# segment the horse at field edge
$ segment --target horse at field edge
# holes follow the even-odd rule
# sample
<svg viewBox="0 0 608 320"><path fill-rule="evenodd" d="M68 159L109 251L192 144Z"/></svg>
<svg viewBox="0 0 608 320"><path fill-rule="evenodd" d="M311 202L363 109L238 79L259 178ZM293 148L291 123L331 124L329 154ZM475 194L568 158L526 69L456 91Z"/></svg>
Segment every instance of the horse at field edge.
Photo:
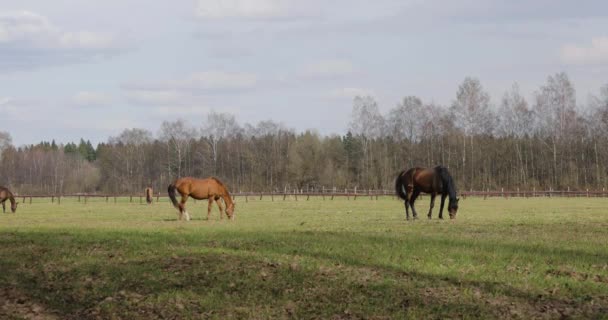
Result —
<svg viewBox="0 0 608 320"><path fill-rule="evenodd" d="M150 187L149 187L145 189L146 202L149 204L152 204L153 200L153 189Z"/></svg>
<svg viewBox="0 0 608 320"><path fill-rule="evenodd" d="M184 206L189 196L197 200L203 200L208 199L208 212L207 219L209 221L213 202L216 202L220 211L220 219L223 219L224 211L219 201L220 197L226 205L225 212L229 219L234 220L234 214L235 204L231 197L227 188L218 178L212 177L205 179L198 179L190 177L186 177L178 179L168 187L168 193L172 203L179 211L178 220L185 218L188 222L191 217ZM176 196L178 192L181 196L181 201L178 203Z"/></svg>
<svg viewBox="0 0 608 320"><path fill-rule="evenodd" d="M11 204L11 210L14 214L16 212L18 203L15 199L13 194L12 193L8 188L0 186L0 203L2 204L3 212L6 213L5 201L9 200Z"/></svg>
<svg viewBox="0 0 608 320"><path fill-rule="evenodd" d="M428 216L431 220L436 194L441 194L441 202L439 215L439 219L443 219L443 211L445 198L449 196L448 212L451 219L455 219L458 208L459 199L457 197L455 185L452 177L447 169L441 165L434 168L412 168L406 171L400 172L396 179L395 184L396 193L405 202L406 218L409 221L409 207L411 207L413 214L413 219L417 219L417 213L414 206L415 201L421 192L430 194L431 200Z"/></svg>

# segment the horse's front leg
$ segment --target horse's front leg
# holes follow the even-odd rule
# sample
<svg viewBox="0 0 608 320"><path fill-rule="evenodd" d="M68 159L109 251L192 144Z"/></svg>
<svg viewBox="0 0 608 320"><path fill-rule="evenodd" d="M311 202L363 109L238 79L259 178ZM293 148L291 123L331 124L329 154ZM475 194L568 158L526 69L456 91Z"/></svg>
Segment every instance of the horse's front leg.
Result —
<svg viewBox="0 0 608 320"><path fill-rule="evenodd" d="M437 193L432 193L431 195L431 199L430 206L428 214L428 219L431 219L432 217L432 208L433 210L436 194Z"/></svg>
<svg viewBox="0 0 608 320"><path fill-rule="evenodd" d="M443 219L443 212L446 196L445 194L442 194L441 197L440 210L439 215L439 219Z"/></svg>
<svg viewBox="0 0 608 320"><path fill-rule="evenodd" d="M0 202L2 203L3 213L6 213L5 206L5 201Z"/></svg>
<svg viewBox="0 0 608 320"><path fill-rule="evenodd" d="M410 218L409 213L409 209L408 200L405 200L404 202L406 214L406 220L409 220Z"/></svg>
<svg viewBox="0 0 608 320"><path fill-rule="evenodd" d="M219 209L220 213L220 220L223 220L224 210L224 208L222 206L222 201L218 198L216 198L215 201Z"/></svg>

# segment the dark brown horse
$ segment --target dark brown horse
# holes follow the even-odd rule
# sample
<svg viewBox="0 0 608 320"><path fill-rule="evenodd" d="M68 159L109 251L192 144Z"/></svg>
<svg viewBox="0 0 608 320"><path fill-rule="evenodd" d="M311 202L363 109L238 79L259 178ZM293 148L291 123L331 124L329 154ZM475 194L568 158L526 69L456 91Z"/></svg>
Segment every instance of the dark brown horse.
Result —
<svg viewBox="0 0 608 320"><path fill-rule="evenodd" d="M229 219L234 220L234 211L235 205L225 185L218 179L214 177L203 179L199 179L188 177L178 179L172 184L168 186L168 194L175 208L179 210L178 220L180 220L185 217L186 220L190 220L190 216L186 210L185 204L189 196L197 200L201 200L208 199L208 212L207 219L209 220L213 202L216 202L220 210L220 218L223 219L223 208L218 200L222 198L226 206L225 212ZM176 197L177 191L181 196L181 200L178 204Z"/></svg>
<svg viewBox="0 0 608 320"><path fill-rule="evenodd" d="M150 187L149 187L145 189L146 202L149 204L152 204L153 200L153 189Z"/></svg>
<svg viewBox="0 0 608 320"><path fill-rule="evenodd" d="M18 203L15 199L13 195L10 190L4 187L0 186L0 202L2 205L3 210L4 214L6 212L5 203L8 199L10 201L11 205L11 210L14 214L15 213L17 208Z"/></svg>
<svg viewBox="0 0 608 320"><path fill-rule="evenodd" d="M443 210L446 196L449 197L448 211L451 219L455 219L458 208L459 197L457 198L455 185L451 176L446 167L438 166L434 168L413 168L406 171L402 171L398 176L395 183L396 192L399 197L405 201L406 219L409 220L409 212L408 205L412 210L414 219L417 219L417 213L414 206L414 202L421 192L430 194L431 198L430 208L428 214L428 218L431 219L432 210L434 206L435 198L437 194L441 194L441 202L439 218L443 220Z"/></svg>

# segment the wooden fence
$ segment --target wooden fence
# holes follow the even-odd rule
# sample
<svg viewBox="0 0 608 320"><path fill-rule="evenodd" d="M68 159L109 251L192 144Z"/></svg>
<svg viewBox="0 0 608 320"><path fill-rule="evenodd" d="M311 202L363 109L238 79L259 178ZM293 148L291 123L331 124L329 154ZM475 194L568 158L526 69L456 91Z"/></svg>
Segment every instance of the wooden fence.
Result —
<svg viewBox="0 0 608 320"><path fill-rule="evenodd" d="M239 192L231 194L234 199L242 199L247 202L250 200L261 200L268 199L271 201L280 200L284 201L288 199L297 201L302 200L308 200L312 197L322 198L324 200L333 200L338 197L347 198L348 200L367 199L378 200L379 197L395 197L394 191L390 190L360 190L355 189L349 190L347 189L340 192L333 190L321 190L313 191L295 190L291 192ZM523 191L502 191L466 191L459 193L459 196L464 199L468 197L480 197L487 198L500 197L504 198L523 197L527 198L534 197L608 197L608 191L587 190L569 191L571 190L559 191L554 190L544 191L529 190ZM71 198L79 202L88 203L89 199L101 199L108 203L112 202L116 203L118 198L129 198L129 202L144 203L145 197L144 193L133 195L83 194L47 195L15 195L16 198L22 200L22 203L32 203L33 199L40 198L50 199L51 203L61 204L62 199ZM157 202L162 198L168 198L167 195L156 194L155 197Z"/></svg>

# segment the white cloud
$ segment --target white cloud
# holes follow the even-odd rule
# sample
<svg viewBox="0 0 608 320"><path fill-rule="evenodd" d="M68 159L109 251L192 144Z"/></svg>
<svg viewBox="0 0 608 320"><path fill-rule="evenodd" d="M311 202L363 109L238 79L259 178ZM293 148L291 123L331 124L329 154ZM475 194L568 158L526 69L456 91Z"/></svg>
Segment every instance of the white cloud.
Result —
<svg viewBox="0 0 608 320"><path fill-rule="evenodd" d="M571 64L595 64L608 63L608 37L597 37L591 39L591 44L587 46L568 44L562 47L560 53L562 61Z"/></svg>
<svg viewBox="0 0 608 320"><path fill-rule="evenodd" d="M129 103L134 105L145 106L172 106L181 105L191 100L191 96L181 93L177 91L167 90L128 90L126 94L126 98Z"/></svg>
<svg viewBox="0 0 608 320"><path fill-rule="evenodd" d="M195 12L197 17L207 19L238 18L252 18L259 19L284 17L289 15L289 3L285 0L198 0Z"/></svg>
<svg viewBox="0 0 608 320"><path fill-rule="evenodd" d="M86 91L83 91L76 94L71 98L71 102L76 106L89 107L95 107L106 106L112 102L112 98L107 94L103 93Z"/></svg>
<svg viewBox="0 0 608 320"><path fill-rule="evenodd" d="M342 88L334 90L330 93L330 97L334 98L343 99L352 99L358 96L375 96L375 94L373 90L364 88L350 87L345 87L347 88Z"/></svg>
<svg viewBox="0 0 608 320"><path fill-rule="evenodd" d="M6 46L11 45L19 47L55 49L103 49L112 48L117 46L115 39L111 36L107 34L84 31L78 31L72 32L63 30L51 23L49 19L37 13L26 11L20 11L16 12L6 12L0 13L0 45Z"/></svg>
<svg viewBox="0 0 608 320"><path fill-rule="evenodd" d="M350 61L344 60L325 60L306 66L300 73L302 76L309 77L327 78L344 76L352 74L356 71L354 67Z"/></svg>
<svg viewBox="0 0 608 320"><path fill-rule="evenodd" d="M46 17L30 11L18 11L14 12L0 12L0 70L19 70L51 65L74 63L86 61L103 56L108 56L122 51L126 49L110 34L78 30L74 31L66 31L55 25Z"/></svg>
<svg viewBox="0 0 608 320"><path fill-rule="evenodd" d="M181 106L173 107L161 106L163 107L158 107L154 110L157 115L164 116L174 115L178 114L181 116L202 116L208 114L211 110L210 108L202 106Z"/></svg>
<svg viewBox="0 0 608 320"><path fill-rule="evenodd" d="M124 87L129 90L160 91L191 91L195 92L200 91L208 92L225 91L249 89L255 87L258 80L256 75L248 73L234 73L215 71L197 73L187 76L181 79L177 79L164 81L138 82L126 84Z"/></svg>

